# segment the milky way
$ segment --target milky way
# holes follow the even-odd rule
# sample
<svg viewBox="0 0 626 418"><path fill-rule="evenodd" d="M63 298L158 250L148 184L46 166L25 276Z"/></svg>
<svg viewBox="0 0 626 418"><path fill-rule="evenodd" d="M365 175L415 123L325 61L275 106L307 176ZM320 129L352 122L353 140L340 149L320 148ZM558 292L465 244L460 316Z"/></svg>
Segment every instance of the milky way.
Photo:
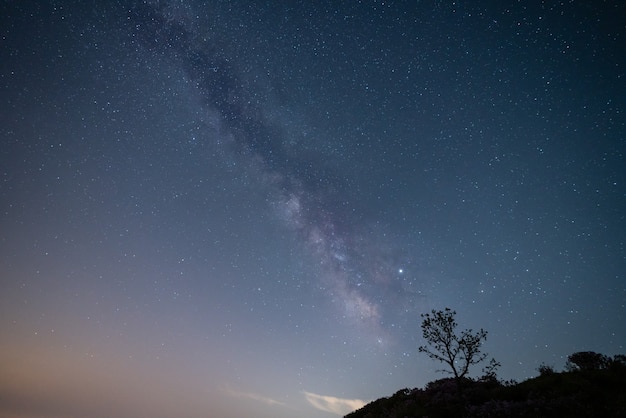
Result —
<svg viewBox="0 0 626 418"><path fill-rule="evenodd" d="M401 265L399 248L385 248L384 231L366 230L368 220L351 208L350 196L341 191L350 187L349 180L333 173L333 167L324 167L323 155L310 155L306 158L296 150L289 150L283 145L291 141L285 129L267 118L261 104L254 100L256 93L248 89L237 67L228 56L228 51L206 39L198 41L201 36L184 26L185 16L176 13L176 7L140 4L130 10L128 23L136 38L153 54L164 54L182 68L199 95L204 111L215 113L219 124L219 134L230 145L227 152L235 152L245 157L244 161L254 162L262 181L272 183L267 203L274 208L279 216L302 240L319 264L319 286L326 288L328 296L337 302L345 318L372 332L378 343L387 337L383 308L378 302L383 292L388 299L390 288L403 302L394 307L395 314L412 312L419 306L411 292L406 297L398 282L405 279L397 272Z"/></svg>

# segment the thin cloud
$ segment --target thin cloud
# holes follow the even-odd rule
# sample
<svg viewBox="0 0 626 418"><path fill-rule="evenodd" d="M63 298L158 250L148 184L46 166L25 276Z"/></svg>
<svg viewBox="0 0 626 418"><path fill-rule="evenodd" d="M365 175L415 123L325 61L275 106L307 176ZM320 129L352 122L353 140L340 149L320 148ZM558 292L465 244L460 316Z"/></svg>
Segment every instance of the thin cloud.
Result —
<svg viewBox="0 0 626 418"><path fill-rule="evenodd" d="M367 404L367 402L359 399L348 399L322 395L309 392L303 391L307 401L314 407L323 411L333 413L342 416L361 408Z"/></svg>
<svg viewBox="0 0 626 418"><path fill-rule="evenodd" d="M223 392L232 397L248 399L264 403L270 406L278 405L281 406L285 406L285 403L276 400L256 393L236 391L229 388L223 388Z"/></svg>

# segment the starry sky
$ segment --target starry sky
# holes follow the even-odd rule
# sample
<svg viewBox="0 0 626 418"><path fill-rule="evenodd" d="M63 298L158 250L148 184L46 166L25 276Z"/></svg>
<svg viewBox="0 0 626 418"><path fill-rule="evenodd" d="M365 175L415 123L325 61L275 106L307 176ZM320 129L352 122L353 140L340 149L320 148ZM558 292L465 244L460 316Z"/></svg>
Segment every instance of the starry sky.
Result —
<svg viewBox="0 0 626 418"><path fill-rule="evenodd" d="M484 328L490 333L483 349L502 363L499 378L522 380L535 376L542 362L561 370L568 354L585 349L611 355L626 352L626 18L624 2L522 1L109 1L95 2L3 0L0 11L0 417L188 417L325 418L343 415L371 400L442 377L440 366L419 352L421 313L446 307L454 308L461 328Z"/></svg>

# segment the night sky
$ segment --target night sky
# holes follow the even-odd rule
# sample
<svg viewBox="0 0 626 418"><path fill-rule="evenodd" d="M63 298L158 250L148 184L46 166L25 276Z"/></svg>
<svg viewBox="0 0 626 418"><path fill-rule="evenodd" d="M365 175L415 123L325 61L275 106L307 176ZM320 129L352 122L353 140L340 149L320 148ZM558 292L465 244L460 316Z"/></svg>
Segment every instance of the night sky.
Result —
<svg viewBox="0 0 626 418"><path fill-rule="evenodd" d="M542 362L561 370L569 353L589 350L611 355L626 352L626 9L623 1L403 1L107 1L97 2L2 0L0 8L0 417L113 417L312 418L344 415L368 401L441 378L441 366L419 352L421 313L451 307L462 327L489 331L484 350L503 364L497 376L520 381L535 376Z"/></svg>

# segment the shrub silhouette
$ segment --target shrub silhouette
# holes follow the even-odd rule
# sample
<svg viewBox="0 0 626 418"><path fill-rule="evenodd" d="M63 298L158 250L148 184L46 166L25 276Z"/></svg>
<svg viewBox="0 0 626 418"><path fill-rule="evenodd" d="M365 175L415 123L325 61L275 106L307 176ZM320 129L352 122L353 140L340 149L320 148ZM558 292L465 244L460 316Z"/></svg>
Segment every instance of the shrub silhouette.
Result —
<svg viewBox="0 0 626 418"><path fill-rule="evenodd" d="M599 370L607 368L611 360L610 358L602 354L590 351L585 351L583 352L577 352L570 355L567 360L566 366L566 370L570 371L583 370L581 371Z"/></svg>
<svg viewBox="0 0 626 418"><path fill-rule="evenodd" d="M545 376L550 375L555 373L555 371L554 367L550 365L545 365L547 364L543 363L537 368L538 373L539 371L540 376Z"/></svg>

